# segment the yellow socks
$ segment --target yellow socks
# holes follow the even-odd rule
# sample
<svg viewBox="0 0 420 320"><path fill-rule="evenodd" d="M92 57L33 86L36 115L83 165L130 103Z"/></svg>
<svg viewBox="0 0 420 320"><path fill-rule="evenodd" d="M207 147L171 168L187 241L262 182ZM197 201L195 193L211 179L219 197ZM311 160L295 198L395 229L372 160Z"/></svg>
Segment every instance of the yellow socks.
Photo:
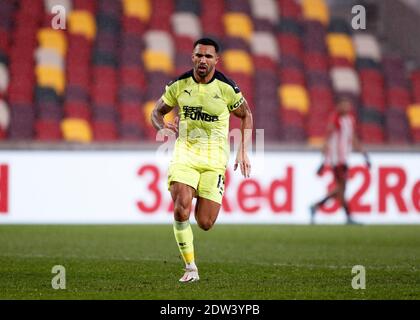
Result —
<svg viewBox="0 0 420 320"><path fill-rule="evenodd" d="M174 231L175 238L177 242L180 252L187 267L191 266L195 267L194 258L193 234L189 221L188 220L183 222L174 221L173 227Z"/></svg>

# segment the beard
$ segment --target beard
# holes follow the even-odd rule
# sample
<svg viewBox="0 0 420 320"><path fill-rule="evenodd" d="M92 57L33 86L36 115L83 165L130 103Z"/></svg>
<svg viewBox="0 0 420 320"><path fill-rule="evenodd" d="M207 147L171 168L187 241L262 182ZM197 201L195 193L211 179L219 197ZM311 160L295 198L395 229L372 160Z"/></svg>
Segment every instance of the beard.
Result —
<svg viewBox="0 0 420 320"><path fill-rule="evenodd" d="M205 78L206 76L210 74L213 69L213 67L209 66L202 66L202 67L198 65L196 68L196 72L201 78Z"/></svg>

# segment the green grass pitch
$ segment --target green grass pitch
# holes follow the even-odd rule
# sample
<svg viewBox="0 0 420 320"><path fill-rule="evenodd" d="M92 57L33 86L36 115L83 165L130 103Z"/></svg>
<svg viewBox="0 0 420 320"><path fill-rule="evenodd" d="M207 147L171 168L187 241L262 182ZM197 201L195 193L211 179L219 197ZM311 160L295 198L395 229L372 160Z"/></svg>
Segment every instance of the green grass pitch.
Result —
<svg viewBox="0 0 420 320"><path fill-rule="evenodd" d="M217 225L206 233L193 225L197 263L201 278L199 282L183 284L179 283L183 268L174 239L171 225L124 225L44 226L2 225L0 229L0 299L188 299L255 299L259 300L302 299L420 299L420 226L301 226L279 225ZM54 275L50 272L54 265L63 265L66 270L66 290L54 290L50 284ZM364 265L366 272L366 289L352 289L353 265Z"/></svg>

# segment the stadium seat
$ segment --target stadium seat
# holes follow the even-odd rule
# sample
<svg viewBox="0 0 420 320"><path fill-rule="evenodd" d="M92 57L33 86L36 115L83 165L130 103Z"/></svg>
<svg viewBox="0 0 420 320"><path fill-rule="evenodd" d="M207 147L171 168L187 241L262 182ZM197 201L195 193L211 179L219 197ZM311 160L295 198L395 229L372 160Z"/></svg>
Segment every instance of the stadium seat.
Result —
<svg viewBox="0 0 420 320"><path fill-rule="evenodd" d="M165 31L155 30L149 30L144 35L144 41L146 49L153 52L162 53L166 55L171 59L174 59L175 55L175 47L173 41L173 39L169 33Z"/></svg>
<svg viewBox="0 0 420 320"><path fill-rule="evenodd" d="M36 121L34 131L35 129L35 139L39 140L40 141L46 141L50 142L55 141L59 141L62 139L62 135L59 121L40 119Z"/></svg>
<svg viewBox="0 0 420 320"><path fill-rule="evenodd" d="M278 10L281 17L280 21L283 21L286 17L286 19L301 20L302 16L302 8L299 2L298 2L294 0L282 0L277 2L278 4Z"/></svg>
<svg viewBox="0 0 420 320"><path fill-rule="evenodd" d="M353 42L356 53L357 56L363 58L368 58L373 60L377 62L381 61L382 57L380 46L378 42L374 36L370 34L361 33L353 34Z"/></svg>
<svg viewBox="0 0 420 320"><path fill-rule="evenodd" d="M161 71L170 74L172 74L174 70L174 64L170 56L169 57L166 53L149 50L145 50L143 54L143 60L146 70L150 72L151 71Z"/></svg>
<svg viewBox="0 0 420 320"><path fill-rule="evenodd" d="M226 10L228 12L236 12L244 14L248 16L252 15L251 14L251 8L249 2L250 1L234 0L225 0Z"/></svg>
<svg viewBox="0 0 420 320"><path fill-rule="evenodd" d="M124 0L122 1L123 5L123 11L125 16L137 18L146 23L150 20L151 17L152 7L150 0Z"/></svg>
<svg viewBox="0 0 420 320"><path fill-rule="evenodd" d="M413 128L420 128L420 105L418 104L412 104L414 105L410 105L407 109L407 116L409 120L410 126Z"/></svg>
<svg viewBox="0 0 420 320"><path fill-rule="evenodd" d="M10 124L10 113L9 108L7 104L4 100L0 100L0 130L4 132L6 132Z"/></svg>
<svg viewBox="0 0 420 320"><path fill-rule="evenodd" d="M72 11L72 1L70 0L44 0L44 5L45 13L49 14L53 11L51 11L54 6L60 6L64 7L66 13L68 13Z"/></svg>
<svg viewBox="0 0 420 320"><path fill-rule="evenodd" d="M303 57L304 61L305 69L309 71L313 71L328 72L329 67L328 65L328 61L327 57L323 54L322 53L309 51L310 52L305 52L304 59Z"/></svg>
<svg viewBox="0 0 420 320"><path fill-rule="evenodd" d="M56 50L61 56L65 56L67 49L67 43L64 32L48 28L43 28L38 31L37 35L38 41L41 47L46 48L50 48Z"/></svg>
<svg viewBox="0 0 420 320"><path fill-rule="evenodd" d="M37 78L38 85L45 87L52 87L59 95L63 94L65 87L65 75L63 71L57 68L46 66L42 66L38 65L35 70Z"/></svg>
<svg viewBox="0 0 420 320"><path fill-rule="evenodd" d="M302 13L303 17L307 20L313 20L318 21L325 25L326 26L328 26L330 19L329 9L327 5L324 0L302 0Z"/></svg>
<svg viewBox="0 0 420 320"><path fill-rule="evenodd" d="M240 50L226 50L222 55L222 59L224 66L228 72L239 72L244 73L250 76L254 71L253 67L252 60L249 54L244 51Z"/></svg>
<svg viewBox="0 0 420 320"><path fill-rule="evenodd" d="M92 125L93 135L95 141L100 141L104 142L115 141L118 137L118 133L115 121L97 120L98 121L93 121Z"/></svg>
<svg viewBox="0 0 420 320"><path fill-rule="evenodd" d="M331 69L330 73L332 81L333 87L336 91L341 92L350 92L359 96L360 92L360 85L358 76L354 69L350 68L336 68Z"/></svg>
<svg viewBox="0 0 420 320"><path fill-rule="evenodd" d="M172 16L171 20L174 32L176 35L189 37L195 40L201 38L202 34L201 23L198 17L192 13L186 12L177 12Z"/></svg>
<svg viewBox="0 0 420 320"><path fill-rule="evenodd" d="M227 13L223 16L224 27L225 26L226 35L231 37L235 37L242 38L248 41L251 41L253 31L253 27L251 19L247 15L243 13L235 13L231 12Z"/></svg>
<svg viewBox="0 0 420 320"><path fill-rule="evenodd" d="M309 100L308 95L306 90L303 86L299 85L291 85L285 84L287 85L280 85L278 92L279 97L281 105L286 109L297 110L303 114L306 114L309 110Z"/></svg>
<svg viewBox="0 0 420 320"><path fill-rule="evenodd" d="M76 101L67 101L64 105L64 117L67 118L78 119L82 119L88 121L92 120L91 119L91 111L89 106L86 102Z"/></svg>
<svg viewBox="0 0 420 320"><path fill-rule="evenodd" d="M274 0L251 0L250 3L251 10L252 16L258 19L262 19L267 20L276 25L279 20L279 15L278 11L277 2Z"/></svg>
<svg viewBox="0 0 420 320"><path fill-rule="evenodd" d="M352 38L346 34L328 33L326 41L327 41L328 49L330 56L337 58L346 58L348 61L353 62L355 61L355 53L353 45Z"/></svg>
<svg viewBox="0 0 420 320"><path fill-rule="evenodd" d="M329 33L334 33L350 35L352 34L352 29L347 19L345 19L337 17L332 17L329 24L328 29L327 29Z"/></svg>
<svg viewBox="0 0 420 320"><path fill-rule="evenodd" d="M63 57L58 54L56 50L49 48L40 47L36 49L35 54L35 60L37 65L52 67L56 69L63 70L65 69L64 63L65 64Z"/></svg>
<svg viewBox="0 0 420 320"><path fill-rule="evenodd" d="M69 24L69 30L70 34L77 35L81 35L85 37L90 40L94 39L96 35L96 25L95 20L91 12L82 10L76 10L71 12L68 18Z"/></svg>
<svg viewBox="0 0 420 320"><path fill-rule="evenodd" d="M274 61L277 61L279 58L279 52L278 45L276 39L273 34L266 32L254 32L251 42L251 50L254 55L259 56L266 56L270 58Z"/></svg>
<svg viewBox="0 0 420 320"><path fill-rule="evenodd" d="M9 139L14 140L30 140L33 138L35 115L35 111L31 104L10 104L10 124L8 133Z"/></svg>
<svg viewBox="0 0 420 320"><path fill-rule="evenodd" d="M196 15L199 15L201 11L201 1L180 0L179 0L175 0L175 11L178 12L189 12Z"/></svg>
<svg viewBox="0 0 420 320"><path fill-rule="evenodd" d="M87 143L91 142L93 137L91 128L89 124L86 120L81 119L65 118L61 123L61 129L64 140L71 142L76 142Z"/></svg>
<svg viewBox="0 0 420 320"><path fill-rule="evenodd" d="M8 69L5 64L1 63L0 64L0 94L4 94L6 91L9 85L9 74Z"/></svg>

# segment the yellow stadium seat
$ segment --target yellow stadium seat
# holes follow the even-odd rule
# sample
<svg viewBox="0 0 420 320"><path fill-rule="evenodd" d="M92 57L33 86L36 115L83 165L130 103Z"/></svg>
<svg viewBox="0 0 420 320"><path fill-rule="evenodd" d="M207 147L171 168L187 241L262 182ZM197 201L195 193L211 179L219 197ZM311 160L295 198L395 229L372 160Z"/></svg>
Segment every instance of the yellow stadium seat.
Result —
<svg viewBox="0 0 420 320"><path fill-rule="evenodd" d="M337 33L331 33L327 35L327 44L329 52L332 57L336 57L347 58L349 61L354 62L356 56L355 51L351 37L345 34Z"/></svg>
<svg viewBox="0 0 420 320"><path fill-rule="evenodd" d="M69 32L72 34L79 34L84 36L91 40L95 38L96 34L96 23L94 18L89 11L81 10L76 10L71 12L69 16Z"/></svg>
<svg viewBox="0 0 420 320"><path fill-rule="evenodd" d="M310 138L309 136L308 143L309 145L315 147L322 147L324 143L325 139L324 137L312 136Z"/></svg>
<svg viewBox="0 0 420 320"><path fill-rule="evenodd" d="M303 17L307 20L313 20L318 21L327 26L329 24L330 18L329 8L328 7L324 0L303 0L302 3L302 9Z"/></svg>
<svg viewBox="0 0 420 320"><path fill-rule="evenodd" d="M248 41L250 41L252 37L253 33L253 27L251 19L246 14L240 13L226 13L223 18L226 34L227 36L236 37L242 38Z"/></svg>
<svg viewBox="0 0 420 320"><path fill-rule="evenodd" d="M61 123L61 129L63 137L66 141L87 143L92 141L92 131L90 125L86 120L73 118L65 118Z"/></svg>
<svg viewBox="0 0 420 320"><path fill-rule="evenodd" d="M148 22L151 16L152 10L150 0L123 0L123 7L124 15L132 17L136 17L145 22Z"/></svg>
<svg viewBox="0 0 420 320"><path fill-rule="evenodd" d="M170 74L174 71L174 65L172 59L166 54L162 52L153 51L149 50L146 50L143 54L143 59L146 70L151 71L162 71L167 73Z"/></svg>
<svg viewBox="0 0 420 320"><path fill-rule="evenodd" d="M307 92L305 88L299 85L281 85L278 90L278 93L281 104L284 108L289 109L297 110L305 114L309 111L309 100Z"/></svg>
<svg viewBox="0 0 420 320"><path fill-rule="evenodd" d="M223 64L228 72L238 72L247 74L252 75L254 71L253 63L251 58L249 54L242 50L226 50L223 54L222 58Z"/></svg>
<svg viewBox="0 0 420 320"><path fill-rule="evenodd" d="M37 84L42 87L50 87L54 89L59 95L63 94L65 87L65 75L64 71L56 67L40 65L37 65L35 71L37 80Z"/></svg>
<svg viewBox="0 0 420 320"><path fill-rule="evenodd" d="M155 100L152 100L145 103L143 109L145 118L147 123L151 126L152 126L151 117L152 112L155 106L156 102ZM165 121L174 123L175 118L176 116L175 107L174 110L165 115Z"/></svg>
<svg viewBox="0 0 420 320"><path fill-rule="evenodd" d="M63 32L59 30L55 30L50 28L43 28L38 31L37 36L38 41L40 45L40 47L47 48L51 48L56 50L61 56L65 56L67 49L67 41L65 36Z"/></svg>
<svg viewBox="0 0 420 320"><path fill-rule="evenodd" d="M407 116L409 120L410 126L413 128L420 128L420 104L412 104L414 105L410 105L407 109Z"/></svg>

